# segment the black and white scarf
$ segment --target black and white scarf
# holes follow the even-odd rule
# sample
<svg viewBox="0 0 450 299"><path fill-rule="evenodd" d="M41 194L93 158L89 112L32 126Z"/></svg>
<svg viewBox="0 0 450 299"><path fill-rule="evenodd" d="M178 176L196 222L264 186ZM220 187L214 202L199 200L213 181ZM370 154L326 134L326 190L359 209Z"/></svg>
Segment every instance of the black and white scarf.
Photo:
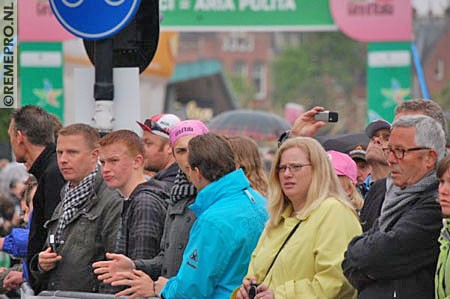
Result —
<svg viewBox="0 0 450 299"><path fill-rule="evenodd" d="M388 176L386 183L386 192L385 199L383 203L379 219L380 230L386 232L389 227L401 217L407 206L420 197L427 196L436 196L437 192L438 182L435 171L431 171L420 180L418 182L403 189L394 185L391 176Z"/></svg>
<svg viewBox="0 0 450 299"><path fill-rule="evenodd" d="M75 187L71 189L69 181L64 187L63 212L58 222L58 223L55 235L55 240L56 244L61 244L63 240L62 238L64 230L68 224L77 213L81 207L83 207L88 200L89 200L90 196L94 189L94 184L97 173L99 169L99 165L97 165L94 171L88 175Z"/></svg>
<svg viewBox="0 0 450 299"><path fill-rule="evenodd" d="M177 176L176 176L173 187L171 188L171 192L169 200L169 204L173 205L177 202L188 197L192 197L196 196L197 192L197 190L195 186L189 182L188 178L182 170L178 170Z"/></svg>

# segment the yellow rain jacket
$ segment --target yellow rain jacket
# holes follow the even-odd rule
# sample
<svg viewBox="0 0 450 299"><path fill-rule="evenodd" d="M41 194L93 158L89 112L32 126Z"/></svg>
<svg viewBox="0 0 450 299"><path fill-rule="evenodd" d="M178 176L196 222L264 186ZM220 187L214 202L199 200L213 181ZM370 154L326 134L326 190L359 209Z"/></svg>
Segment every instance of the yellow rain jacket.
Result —
<svg viewBox="0 0 450 299"><path fill-rule="evenodd" d="M353 237L362 233L361 227L355 212L334 198L328 198L308 215L302 219L290 216L292 212L292 206L288 206L282 214L282 219L279 225L269 233L266 228L260 238L257 246L253 252L246 278L255 276L258 284L263 283L274 292L276 299L314 299L318 298L329 299L335 298L344 299L356 298L356 292L344 276L341 265L348 244ZM281 251L267 276L262 281L276 254L291 231L300 220L300 225ZM236 289L231 298L235 298Z"/></svg>

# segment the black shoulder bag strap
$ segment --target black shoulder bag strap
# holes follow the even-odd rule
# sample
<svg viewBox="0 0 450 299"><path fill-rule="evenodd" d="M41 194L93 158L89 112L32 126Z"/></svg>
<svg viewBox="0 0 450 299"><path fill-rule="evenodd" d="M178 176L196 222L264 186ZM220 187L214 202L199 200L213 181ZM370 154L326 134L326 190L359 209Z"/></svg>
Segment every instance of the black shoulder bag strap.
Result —
<svg viewBox="0 0 450 299"><path fill-rule="evenodd" d="M284 247L295 232L301 223L301 221L299 221L294 227L289 234L279 249L277 253L273 259L264 277L261 281L262 283L267 276L275 262L278 256Z"/></svg>

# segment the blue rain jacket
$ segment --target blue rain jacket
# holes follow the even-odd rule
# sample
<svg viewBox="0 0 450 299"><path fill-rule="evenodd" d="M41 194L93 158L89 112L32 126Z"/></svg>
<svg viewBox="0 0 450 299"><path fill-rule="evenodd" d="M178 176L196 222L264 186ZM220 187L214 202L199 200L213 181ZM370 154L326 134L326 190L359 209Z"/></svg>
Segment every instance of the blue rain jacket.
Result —
<svg viewBox="0 0 450 299"><path fill-rule="evenodd" d="M239 169L228 174L216 181L208 185L198 193L195 203L188 207L196 214L197 219L191 230L189 240L183 256L183 260L177 275L168 280L161 293L165 299L200 298L217 299L229 298L234 289L241 284L247 270L251 255L256 245L268 218L266 207L266 201L264 197L252 189L243 171Z"/></svg>

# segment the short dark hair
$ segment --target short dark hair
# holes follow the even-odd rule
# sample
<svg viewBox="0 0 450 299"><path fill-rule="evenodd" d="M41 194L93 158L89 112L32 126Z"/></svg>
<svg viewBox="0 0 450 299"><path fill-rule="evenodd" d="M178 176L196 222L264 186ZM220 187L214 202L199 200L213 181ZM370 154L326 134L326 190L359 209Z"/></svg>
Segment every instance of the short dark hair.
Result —
<svg viewBox="0 0 450 299"><path fill-rule="evenodd" d="M64 126L63 125L59 118L55 115L54 114L50 114L51 118L52 116L53 122L54 132L54 136L55 142L56 142L59 132Z"/></svg>
<svg viewBox="0 0 450 299"><path fill-rule="evenodd" d="M128 130L118 130L110 133L104 136L100 139L99 143L101 147L120 143L125 145L127 149L130 156L144 155L144 148L140 138L135 132Z"/></svg>
<svg viewBox="0 0 450 299"><path fill-rule="evenodd" d="M442 159L440 163L439 163L437 167L436 174L439 179L442 179L446 171L448 171L450 167L450 155L447 155L446 157Z"/></svg>
<svg viewBox="0 0 450 299"><path fill-rule="evenodd" d="M31 144L36 145L46 146L54 142L54 130L53 119L51 115L40 107L31 105L27 105L12 112L10 118L12 120L14 120L14 132L16 133L20 130L27 138Z"/></svg>
<svg viewBox="0 0 450 299"><path fill-rule="evenodd" d="M77 123L65 127L59 131L59 136L67 136L80 135L84 137L87 144L91 149L94 149L99 147L99 142L100 136L97 130L91 126L86 124L81 123Z"/></svg>
<svg viewBox="0 0 450 299"><path fill-rule="evenodd" d="M188 160L191 168L194 169L196 166L200 171L203 177L209 181L214 182L232 171L236 170L236 166L233 152L230 145L226 139L214 133L209 133L197 136L190 140L188 145L189 153Z"/></svg>

